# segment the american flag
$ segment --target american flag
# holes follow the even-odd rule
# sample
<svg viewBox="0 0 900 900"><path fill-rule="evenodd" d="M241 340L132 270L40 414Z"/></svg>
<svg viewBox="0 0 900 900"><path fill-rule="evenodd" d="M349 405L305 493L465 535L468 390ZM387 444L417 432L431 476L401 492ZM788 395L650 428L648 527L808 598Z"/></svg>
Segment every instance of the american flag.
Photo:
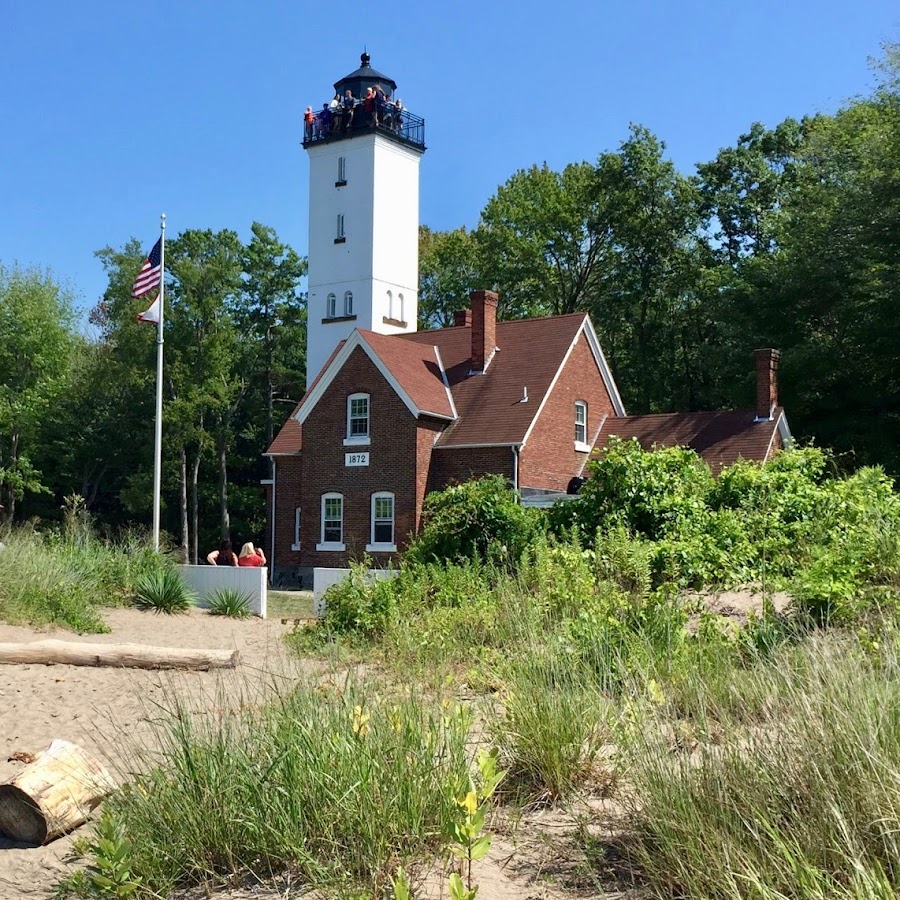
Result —
<svg viewBox="0 0 900 900"><path fill-rule="evenodd" d="M161 237L154 245L148 257L143 264L141 269L135 280L132 291L132 297L137 298L145 295L159 286L161 278Z"/></svg>

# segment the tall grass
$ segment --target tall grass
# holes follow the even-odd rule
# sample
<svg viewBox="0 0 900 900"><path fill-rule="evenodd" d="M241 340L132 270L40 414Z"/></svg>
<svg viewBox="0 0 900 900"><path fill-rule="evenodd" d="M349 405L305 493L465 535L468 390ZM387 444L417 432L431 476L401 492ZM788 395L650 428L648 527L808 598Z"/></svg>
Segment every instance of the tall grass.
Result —
<svg viewBox="0 0 900 900"><path fill-rule="evenodd" d="M310 884L349 891L365 887L376 897L398 865L428 858L442 848L446 832L457 813L456 799L467 783L469 760L466 747L470 718L461 707L447 709L409 695L388 700L351 681L330 689L303 683L260 708L248 701L235 716L197 717L176 701L160 735L161 749L153 757L154 767L108 804L130 847L130 871L149 890L164 896L175 887L250 872L264 876L290 870Z"/></svg>
<svg viewBox="0 0 900 900"><path fill-rule="evenodd" d="M639 863L662 895L716 898L888 898L900 891L900 667L895 640L878 649L833 635L793 649L746 674L748 683L737 690L749 699L749 712L720 684L711 691L698 682L692 694L697 723L716 726L694 732L700 739L691 752L674 744L670 705L645 705L629 733L630 778L634 788Z"/></svg>
<svg viewBox="0 0 900 900"><path fill-rule="evenodd" d="M14 530L4 539L5 548L0 554L0 619L16 624L60 625L79 632L105 632L99 608L132 602L136 580L143 574L170 565L165 558L153 553L148 541L135 534L127 534L118 540L102 541L87 531L62 535L41 535L31 530L23 528Z"/></svg>

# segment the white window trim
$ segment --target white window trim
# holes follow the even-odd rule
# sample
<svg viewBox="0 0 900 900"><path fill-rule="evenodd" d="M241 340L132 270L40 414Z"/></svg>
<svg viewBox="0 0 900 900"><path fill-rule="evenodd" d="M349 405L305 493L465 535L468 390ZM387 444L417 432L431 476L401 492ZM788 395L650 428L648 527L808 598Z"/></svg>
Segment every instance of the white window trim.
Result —
<svg viewBox="0 0 900 900"><path fill-rule="evenodd" d="M326 303L326 318L335 318L337 314L336 294L332 293L327 294Z"/></svg>
<svg viewBox="0 0 900 900"><path fill-rule="evenodd" d="M343 441L343 446L369 446L371 438L371 399L370 394L362 392L358 392L347 396L346 407L346 420L345 437ZM364 435L351 436L351 418L352 400L364 398L367 400L367 433Z"/></svg>
<svg viewBox="0 0 900 900"><path fill-rule="evenodd" d="M291 546L291 551L297 551L301 550L300 528L301 526L301 507L295 507L294 528L294 541Z"/></svg>
<svg viewBox="0 0 900 900"><path fill-rule="evenodd" d="M346 158L343 156L338 156L338 175L337 180L340 182L346 182Z"/></svg>
<svg viewBox="0 0 900 900"><path fill-rule="evenodd" d="M343 312L344 316L349 316L354 315L353 308L353 295L352 291L345 291L344 296L344 301Z"/></svg>
<svg viewBox="0 0 900 900"><path fill-rule="evenodd" d="M344 214L337 214L336 238L340 239L345 237Z"/></svg>
<svg viewBox="0 0 900 900"><path fill-rule="evenodd" d="M576 438L574 442L576 451L581 452L589 452L590 448L587 444L586 440L588 433L588 405L586 401L580 399L575 401L574 406L576 434L579 426L583 428L585 441L581 441ZM583 408L584 414L584 420L582 424L578 420L578 410Z"/></svg>
<svg viewBox="0 0 900 900"><path fill-rule="evenodd" d="M398 311L398 315L395 317L397 321L405 321L404 316L404 297L403 293L398 293L397 298Z"/></svg>
<svg viewBox="0 0 900 900"><path fill-rule="evenodd" d="M395 540L396 538L396 502L394 492L383 491L372 494L370 508L370 543L366 545L366 552L397 552L396 541L389 543L376 543L374 538L375 524L375 511L377 499L390 498L392 502L392 517L391 522Z"/></svg>
<svg viewBox="0 0 900 900"><path fill-rule="evenodd" d="M316 546L316 551L345 551L346 545L342 542L324 541L325 521L325 511L326 501L330 499L341 499L341 535L343 540L344 510L344 498L342 494L335 492L329 492L321 496L320 501L320 541Z"/></svg>

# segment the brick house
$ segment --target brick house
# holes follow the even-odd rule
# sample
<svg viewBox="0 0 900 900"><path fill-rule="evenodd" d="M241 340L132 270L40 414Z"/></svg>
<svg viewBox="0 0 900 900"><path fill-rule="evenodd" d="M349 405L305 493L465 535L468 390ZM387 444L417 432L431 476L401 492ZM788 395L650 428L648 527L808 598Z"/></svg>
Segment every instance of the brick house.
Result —
<svg viewBox="0 0 900 900"><path fill-rule="evenodd" d="M425 494L490 472L504 475L527 504L544 505L577 488L593 449L601 449L610 436L635 437L646 447L680 444L694 447L716 470L740 457L765 460L791 436L777 397L777 351L757 351L759 408L749 411L627 416L589 317L582 313L542 319L496 322L497 295L485 290L471 294L472 308L458 314L454 328L389 335L358 329L341 342L268 449L276 471L267 496L271 528L270 557L277 583L310 585L313 567L341 567L367 553L380 566L401 553L420 525Z"/></svg>

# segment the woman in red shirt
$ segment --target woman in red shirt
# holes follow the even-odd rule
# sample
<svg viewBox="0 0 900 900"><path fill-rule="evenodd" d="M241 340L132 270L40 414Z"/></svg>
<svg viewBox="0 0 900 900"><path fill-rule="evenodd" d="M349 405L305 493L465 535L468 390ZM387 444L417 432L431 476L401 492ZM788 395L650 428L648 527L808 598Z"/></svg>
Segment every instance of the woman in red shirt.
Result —
<svg viewBox="0 0 900 900"><path fill-rule="evenodd" d="M238 558L238 565L245 567L259 567L267 565L266 559L262 548L254 548L253 542L248 542L243 545Z"/></svg>

